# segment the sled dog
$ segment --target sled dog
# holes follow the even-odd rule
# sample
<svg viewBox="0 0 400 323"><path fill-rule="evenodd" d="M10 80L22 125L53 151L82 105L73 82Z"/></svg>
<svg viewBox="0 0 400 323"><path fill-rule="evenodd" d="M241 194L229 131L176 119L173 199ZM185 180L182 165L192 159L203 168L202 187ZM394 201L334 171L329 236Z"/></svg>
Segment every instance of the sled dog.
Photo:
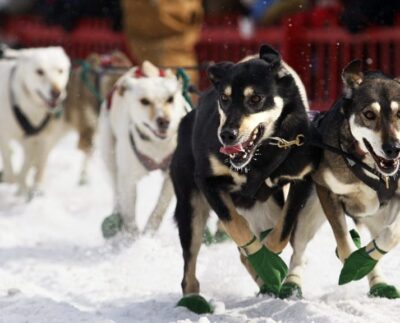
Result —
<svg viewBox="0 0 400 323"><path fill-rule="evenodd" d="M213 86L201 96L198 107L183 118L178 131L178 145L171 164L171 175L177 199L175 214L184 260L183 294L198 294L200 289L196 274L196 262L202 240L203 231L211 208L215 211L226 231L241 250L241 259L264 292L278 296L288 268L277 254L286 246L301 210L309 210L308 199L314 190L310 175L318 164L319 150L306 144L310 133L310 124L307 114L308 105L304 87L296 73L281 59L280 54L265 44L260 50L259 56L238 63L222 62L209 67L208 74ZM290 183L288 195L285 200L281 188Z"/></svg>
<svg viewBox="0 0 400 323"><path fill-rule="evenodd" d="M153 170L161 170L164 177L160 196L147 224L145 230L156 231L173 195L173 190L168 170L172 154L176 147L177 128L181 119L189 109L188 103L184 98L182 92L182 84L171 70L159 69L149 62L144 62L141 66L132 68L118 80L114 88L101 109L99 124L100 145L105 162L112 179L115 201L114 213L105 219L102 226L104 236L109 237L114 235L121 229L133 236L137 234L138 230L135 220L135 209L136 185L139 180Z"/></svg>
<svg viewBox="0 0 400 323"><path fill-rule="evenodd" d="M318 145L325 149L318 169L313 175L318 195L325 214L332 228L337 244L337 255L344 264L339 279L339 284L344 284L368 275L370 287L370 295L394 298L400 297L395 287L386 283L377 265L379 259L399 242L400 236L399 197L398 186L400 151L400 82L379 72L363 72L361 61L355 60L343 69L344 92L329 111L315 121L319 136ZM348 232L345 215L351 217L356 224L366 226L372 237L371 241L361 249L359 238L354 231ZM316 229L322 222L318 220L311 220L306 227L297 227L301 247L293 252L300 253L308 242L306 237L313 235ZM307 234L303 236L303 230L307 230Z"/></svg>
<svg viewBox="0 0 400 323"><path fill-rule="evenodd" d="M87 163L93 149L94 141L94 136L97 130L98 118L100 111L100 106L103 100L111 90L114 84L128 69L132 67L132 63L126 55L118 51L107 54L101 55L94 53L90 54L85 61L80 64L79 67L72 69L67 88L67 97L64 104L65 108L64 119L65 123L63 125L66 131L72 130L76 130L79 136L78 147L85 155L81 170L80 183L83 184L87 181Z"/></svg>
<svg viewBox="0 0 400 323"><path fill-rule="evenodd" d="M52 125L59 116L62 109L62 103L66 96L66 88L70 71L70 61L62 48L58 47L50 47L46 48L39 48L19 50L11 50L5 49L3 54L6 59L0 60L0 77L2 86L0 90L0 118L2 122L0 129L0 148L3 164L3 182L18 182L19 192L29 196L41 190L42 178L47 158L51 148L56 140L54 135L58 130ZM16 173L11 162L12 154L10 143L13 140L21 144L24 155L24 160L21 170ZM27 174L31 169L36 169L32 186L27 184Z"/></svg>

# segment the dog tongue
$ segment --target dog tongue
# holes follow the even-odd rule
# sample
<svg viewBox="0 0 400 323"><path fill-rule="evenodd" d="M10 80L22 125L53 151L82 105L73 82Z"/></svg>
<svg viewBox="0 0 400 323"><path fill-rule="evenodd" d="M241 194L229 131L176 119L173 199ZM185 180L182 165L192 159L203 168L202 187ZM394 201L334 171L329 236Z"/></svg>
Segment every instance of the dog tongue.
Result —
<svg viewBox="0 0 400 323"><path fill-rule="evenodd" d="M241 144L237 144L239 145L227 146L223 146L220 148L220 152L227 155L242 152L243 150L243 148Z"/></svg>

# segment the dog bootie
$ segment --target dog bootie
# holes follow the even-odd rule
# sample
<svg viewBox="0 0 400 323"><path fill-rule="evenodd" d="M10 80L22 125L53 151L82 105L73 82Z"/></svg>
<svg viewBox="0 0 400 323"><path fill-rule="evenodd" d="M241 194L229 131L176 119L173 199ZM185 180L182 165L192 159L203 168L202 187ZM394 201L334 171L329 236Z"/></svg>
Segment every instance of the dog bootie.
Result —
<svg viewBox="0 0 400 323"><path fill-rule="evenodd" d="M112 237L116 235L121 230L123 222L121 215L118 213L114 213L104 219L102 224L101 226L103 237L107 239Z"/></svg>
<svg viewBox="0 0 400 323"><path fill-rule="evenodd" d="M366 247L359 249L351 254L345 261L344 265L341 271L339 279L339 285L341 285L351 282L349 281L359 280L365 276L373 270L378 261L372 258L366 250Z"/></svg>
<svg viewBox="0 0 400 323"><path fill-rule="evenodd" d="M186 295L180 299L176 306L186 307L186 308L195 313L199 314L212 313L213 311L213 307L205 298L198 294L188 294L190 295Z"/></svg>
<svg viewBox="0 0 400 323"><path fill-rule="evenodd" d="M279 298L282 299L293 298L297 298L299 299L303 297L302 295L302 291L301 287L297 284L292 282L285 282L281 287L280 291L279 292Z"/></svg>
<svg viewBox="0 0 400 323"><path fill-rule="evenodd" d="M371 297L378 297L391 299L395 299L400 298L400 294L396 287L392 285L389 285L385 283L379 283L374 285L370 288L369 295Z"/></svg>
<svg viewBox="0 0 400 323"><path fill-rule="evenodd" d="M281 258L276 254L269 250L262 244L261 247L258 251L250 254L246 252L252 244L261 244L255 237L250 243L245 246L239 248L246 254L249 261L251 265L258 275L263 281L265 285L262 289L263 294L267 294L275 296L278 296L281 285L287 274L288 270L287 266Z"/></svg>

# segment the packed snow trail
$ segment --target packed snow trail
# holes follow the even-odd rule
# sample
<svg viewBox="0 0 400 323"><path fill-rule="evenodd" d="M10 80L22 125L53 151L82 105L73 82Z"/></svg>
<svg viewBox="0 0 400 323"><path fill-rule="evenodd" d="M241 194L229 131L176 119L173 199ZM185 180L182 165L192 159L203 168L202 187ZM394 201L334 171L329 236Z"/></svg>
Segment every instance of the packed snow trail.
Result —
<svg viewBox="0 0 400 323"><path fill-rule="evenodd" d="M112 243L103 239L100 230L101 220L112 211L111 193L105 172L99 156L95 154L90 165L90 183L86 186L78 186L80 163L83 156L75 148L76 136L70 135L51 153L45 179L45 194L26 204L23 199L15 196L15 186L0 184L0 322L12 323L27 322L90 322L94 323L169 322L357 322L398 322L400 315L400 300L372 299L367 297L368 287L366 279L340 287L337 283L341 266L334 253L335 246L332 232L326 224L311 243L307 253L309 258L305 273L303 292L304 300L282 300L256 296L257 288L240 263L237 249L232 241L201 248L198 264L198 275L203 296L214 299L218 303L219 314L207 315L197 315L175 305L181 296L180 284L183 264L177 230L172 218L173 205L171 205L160 230L154 237L144 236L129 244L123 241ZM143 227L157 196L154 187L160 186L161 176L155 172L140 184L137 210L139 226ZM383 257L382 267L390 283L400 286L400 247ZM282 254L287 263L291 252L289 248Z"/></svg>

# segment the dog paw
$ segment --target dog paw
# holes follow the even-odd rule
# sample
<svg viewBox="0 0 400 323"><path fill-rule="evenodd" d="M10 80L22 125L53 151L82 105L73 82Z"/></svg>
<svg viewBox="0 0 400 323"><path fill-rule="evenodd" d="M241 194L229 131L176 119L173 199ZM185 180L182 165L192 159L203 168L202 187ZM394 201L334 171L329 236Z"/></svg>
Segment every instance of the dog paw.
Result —
<svg viewBox="0 0 400 323"><path fill-rule="evenodd" d="M279 297L280 299L295 298L299 299L302 298L302 291L301 287L297 284L292 282L287 282L282 285L280 290L279 293Z"/></svg>
<svg viewBox="0 0 400 323"><path fill-rule="evenodd" d="M359 249L351 254L345 261L344 265L341 271L339 279L339 286L350 282L351 281L359 280L364 277L371 272L377 263L378 261L370 257L366 251L366 247Z"/></svg>
<svg viewBox="0 0 400 323"><path fill-rule="evenodd" d="M395 299L400 298L400 294L396 287L392 285L389 285L385 283L379 283L374 285L370 288L369 295L371 297L378 297L390 299Z"/></svg>
<svg viewBox="0 0 400 323"><path fill-rule="evenodd" d="M118 213L114 213L104 219L101 226L102 233L104 238L107 239L114 237L117 233L121 231L123 223L122 216Z"/></svg>
<svg viewBox="0 0 400 323"><path fill-rule="evenodd" d="M200 314L213 313L213 307L210 302L208 302L205 298L198 294L189 294L182 297L177 304L178 307L185 307L191 311L197 314Z"/></svg>
<svg viewBox="0 0 400 323"><path fill-rule="evenodd" d="M275 296L279 296L279 292L281 285L287 274L288 269L284 261L276 254L269 250L264 246L260 250L253 254L248 255L248 259L253 268L265 284L268 294L271 294Z"/></svg>

